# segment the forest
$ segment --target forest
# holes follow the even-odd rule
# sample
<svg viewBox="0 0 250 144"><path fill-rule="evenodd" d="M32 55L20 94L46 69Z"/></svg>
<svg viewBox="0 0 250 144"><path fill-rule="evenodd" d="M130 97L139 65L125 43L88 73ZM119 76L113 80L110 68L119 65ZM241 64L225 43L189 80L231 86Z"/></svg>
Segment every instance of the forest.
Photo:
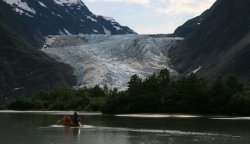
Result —
<svg viewBox="0 0 250 144"><path fill-rule="evenodd" d="M225 78L221 77L217 77L217 79L210 81L199 77L194 74L189 75L176 80L172 80L167 69L163 69L157 74L155 73L144 80L136 75L133 75L128 82L128 89L125 91L119 91L115 88L111 90L106 86L103 88L96 86L92 88L84 88L76 90L71 88L61 88L48 92L43 91L43 92L36 93L31 97L20 97L14 101L5 106L1 106L0 108L19 110L68 110L91 111L100 111L105 114L146 113L178 113L201 114L236 115L250 115L250 94L248 89L234 76L229 76Z"/></svg>

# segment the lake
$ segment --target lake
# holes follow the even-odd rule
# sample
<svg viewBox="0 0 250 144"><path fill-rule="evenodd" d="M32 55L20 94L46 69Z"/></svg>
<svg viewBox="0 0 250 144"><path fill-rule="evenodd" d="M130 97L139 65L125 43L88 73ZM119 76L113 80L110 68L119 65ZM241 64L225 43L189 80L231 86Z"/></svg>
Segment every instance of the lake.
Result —
<svg viewBox="0 0 250 144"><path fill-rule="evenodd" d="M59 125L56 125L56 121L61 119L64 114L71 114L74 112L30 112L0 111L0 144L192 144L196 143L203 144L250 144L250 117L224 117L176 115L129 115L107 116L96 113L79 113L84 126L80 128L73 128L63 127Z"/></svg>

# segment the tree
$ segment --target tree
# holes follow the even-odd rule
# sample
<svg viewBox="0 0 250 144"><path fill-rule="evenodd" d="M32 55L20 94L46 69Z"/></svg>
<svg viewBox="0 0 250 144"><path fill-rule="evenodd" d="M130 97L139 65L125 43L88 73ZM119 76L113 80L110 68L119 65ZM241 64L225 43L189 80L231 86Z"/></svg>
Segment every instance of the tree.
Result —
<svg viewBox="0 0 250 144"><path fill-rule="evenodd" d="M170 82L170 75L168 69L163 69L165 70L161 70L159 73L158 77L159 81L161 84L161 85L166 86L168 86Z"/></svg>
<svg viewBox="0 0 250 144"><path fill-rule="evenodd" d="M223 114L226 110L228 106L228 102L230 98L226 96L226 89L225 85L224 80L222 77L218 77L212 84L210 89L209 92L209 109L210 107L209 112L213 114Z"/></svg>
<svg viewBox="0 0 250 144"><path fill-rule="evenodd" d="M105 94L104 90L97 85L95 87L91 89L90 96L93 97L101 97L105 96Z"/></svg>
<svg viewBox="0 0 250 144"><path fill-rule="evenodd" d="M142 94L142 79L137 75L133 75L132 77L131 75L130 81L128 83L128 92L130 96L138 96Z"/></svg>
<svg viewBox="0 0 250 144"><path fill-rule="evenodd" d="M208 88L207 81L201 78L198 78L196 75L192 74L190 76L184 77L176 82L176 86L175 84L176 90L176 94L173 94L179 99L175 102L177 103L176 108L180 110L179 112L193 112L191 113L199 112L203 110L205 106L204 102L205 102L207 98L207 94Z"/></svg>
<svg viewBox="0 0 250 144"><path fill-rule="evenodd" d="M162 108L162 99L160 93L160 88L158 76L155 75L157 74L153 74L143 81L143 95L142 95L140 100L141 102L142 110L144 110L146 112L151 112L158 111L161 106Z"/></svg>
<svg viewBox="0 0 250 144"><path fill-rule="evenodd" d="M226 89L226 93L231 96L234 94L238 93L242 93L244 89L243 84L241 84L237 78L238 77L232 76L230 76L226 78L225 83Z"/></svg>

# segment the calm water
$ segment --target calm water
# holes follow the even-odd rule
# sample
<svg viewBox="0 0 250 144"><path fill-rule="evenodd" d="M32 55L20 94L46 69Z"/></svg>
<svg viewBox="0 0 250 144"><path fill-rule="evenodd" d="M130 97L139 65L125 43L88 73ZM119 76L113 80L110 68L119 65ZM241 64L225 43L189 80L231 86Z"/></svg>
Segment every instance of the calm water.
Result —
<svg viewBox="0 0 250 144"><path fill-rule="evenodd" d="M80 117L84 121L85 125L80 128L66 128L55 124L57 120L61 118L64 114L70 112L54 112L46 113L42 112L38 113L7 113L0 112L0 144L192 144L196 143L203 144L250 144L250 118L232 118L210 117L205 117L183 118L179 117L151 118L123 117L106 116L93 114L86 114L82 113Z"/></svg>

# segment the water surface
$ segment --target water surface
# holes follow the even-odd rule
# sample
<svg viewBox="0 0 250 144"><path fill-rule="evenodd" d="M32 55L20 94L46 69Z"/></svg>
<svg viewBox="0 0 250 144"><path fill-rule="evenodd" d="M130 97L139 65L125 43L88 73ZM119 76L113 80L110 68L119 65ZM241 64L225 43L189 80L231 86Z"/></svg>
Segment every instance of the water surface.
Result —
<svg viewBox="0 0 250 144"><path fill-rule="evenodd" d="M58 125L56 125L56 121L62 118L63 114L70 114L73 112L0 112L0 144L69 144L132 144L191 144L195 143L204 144L250 144L250 117L211 117L182 115L128 115L108 116L92 113L80 113L80 116L85 125L79 128L69 128Z"/></svg>

